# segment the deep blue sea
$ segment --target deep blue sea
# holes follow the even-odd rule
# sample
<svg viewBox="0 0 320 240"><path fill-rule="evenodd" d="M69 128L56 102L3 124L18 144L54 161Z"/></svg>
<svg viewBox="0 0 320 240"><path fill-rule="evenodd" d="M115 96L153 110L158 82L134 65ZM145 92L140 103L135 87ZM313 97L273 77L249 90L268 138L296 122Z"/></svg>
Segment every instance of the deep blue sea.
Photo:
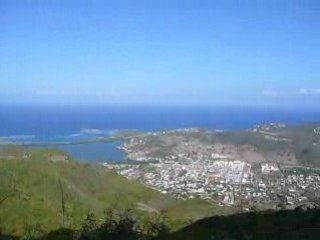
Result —
<svg viewBox="0 0 320 240"><path fill-rule="evenodd" d="M166 129L193 127L206 127L210 129L233 130L250 128L257 124L276 122L280 122L290 124L296 124L320 122L320 108L316 109L272 108L234 108L228 107L224 108L194 107L161 107L139 106L63 106L49 105L43 106L19 105L0 105L0 142L22 142L26 143L39 142L45 142L52 143L77 140L111 135L117 130L132 129L147 131ZM112 153L116 147L114 143L110 145L103 145L103 143L94 145L86 145L85 150L83 145L78 147L70 146L64 146L63 148L70 152L78 158L85 159L91 156L93 161L108 160L121 157L120 149Z"/></svg>

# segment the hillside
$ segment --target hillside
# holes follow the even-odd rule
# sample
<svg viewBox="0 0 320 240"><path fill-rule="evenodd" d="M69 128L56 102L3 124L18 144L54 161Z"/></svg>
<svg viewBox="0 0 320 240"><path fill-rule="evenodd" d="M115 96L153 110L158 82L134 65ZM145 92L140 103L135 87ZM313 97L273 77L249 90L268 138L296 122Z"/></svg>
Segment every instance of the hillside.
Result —
<svg viewBox="0 0 320 240"><path fill-rule="evenodd" d="M174 240L196 240L194 239L209 240L215 239L224 240L244 240L249 239L256 240L282 239L299 240L310 239L314 240L319 239L320 233L320 209L303 211L302 209L297 209L293 211L263 212L255 212L243 214L226 216L214 217L203 219L180 230L174 233L167 239Z"/></svg>
<svg viewBox="0 0 320 240"><path fill-rule="evenodd" d="M213 203L195 199L186 201L177 200L150 189L137 182L129 181L116 173L108 170L101 166L88 164L80 164L73 160L67 155L64 161L56 161L56 156L64 156L63 152L57 150L12 148L12 149L1 149L0 154L8 157L0 159L0 200L0 228L6 233L20 236L30 232L35 235L45 233L63 226L72 229L79 229L88 213L93 213L101 222L104 218L104 211L111 209L131 209L142 217L148 215L163 212L168 218L168 222L173 229L177 229L197 219L216 214L223 214L232 210L218 207ZM62 205L64 205L64 217L63 215Z"/></svg>
<svg viewBox="0 0 320 240"><path fill-rule="evenodd" d="M154 132L132 136L124 147L129 159L140 161L149 161L155 159L163 159L178 155L181 153L195 158L199 153L203 156L210 157L213 153L217 156L222 156L229 159L238 159L249 162L256 162L260 163L269 161L276 162L287 165L299 165L313 167L320 167L320 124L310 124L291 126L278 123L270 123L272 124L258 125L251 129L234 131L209 131L206 129L197 128L193 129L179 129L167 131Z"/></svg>
<svg viewBox="0 0 320 240"><path fill-rule="evenodd" d="M149 222L148 228L143 227L135 220L131 214L121 215L118 220L108 218L101 224L96 223L94 216L88 216L81 229L77 230L62 228L44 234L34 238L5 235L0 232L0 240L24 240L26 239L39 240L128 240L210 240L214 239L221 240L267 240L271 239L284 240L318 240L320 235L320 209L308 209L296 208L298 209L287 211L281 211L255 212L225 216L216 216L200 220L174 232L170 232L168 228L160 221Z"/></svg>

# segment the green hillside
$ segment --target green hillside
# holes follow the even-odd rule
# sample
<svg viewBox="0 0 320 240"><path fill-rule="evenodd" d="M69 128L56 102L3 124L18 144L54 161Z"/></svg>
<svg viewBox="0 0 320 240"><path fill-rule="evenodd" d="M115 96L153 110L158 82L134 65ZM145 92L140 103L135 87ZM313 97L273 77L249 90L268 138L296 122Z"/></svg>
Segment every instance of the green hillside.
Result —
<svg viewBox="0 0 320 240"><path fill-rule="evenodd" d="M168 217L168 222L174 230L195 220L215 214L223 214L232 210L219 207L212 203L199 200L181 201L161 194L144 186L137 182L130 181L114 172L110 172L100 165L82 164L75 161L69 156L63 161L55 161L62 158L64 153L58 150L13 148L0 150L0 156L8 156L0 159L0 227L3 232L21 236L31 232L42 234L63 227L74 229L79 229L88 213L94 213L97 218L103 221L105 209L131 209L141 217L161 212L165 212ZM65 211L64 218L62 207L64 206Z"/></svg>

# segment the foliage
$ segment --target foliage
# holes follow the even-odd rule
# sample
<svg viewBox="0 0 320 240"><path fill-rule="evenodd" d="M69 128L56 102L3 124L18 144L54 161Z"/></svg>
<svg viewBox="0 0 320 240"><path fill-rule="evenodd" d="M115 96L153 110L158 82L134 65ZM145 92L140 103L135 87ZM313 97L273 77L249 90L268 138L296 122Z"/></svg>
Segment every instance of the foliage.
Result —
<svg viewBox="0 0 320 240"><path fill-rule="evenodd" d="M213 217L201 220L174 233L167 239L178 240L193 240L197 239L206 240L216 239L223 240L236 240L259 239L257 240L282 239L295 239L299 240L308 239L319 239L320 233L320 210L316 209L304 211L300 209L290 211L266 212L252 212L244 214L217 217Z"/></svg>
<svg viewBox="0 0 320 240"><path fill-rule="evenodd" d="M7 233L15 235L23 235L27 233L33 236L38 236L45 232L49 232L60 227L71 229L79 229L82 225L83 219L89 211L94 215L98 225L103 221L105 209L130 209L142 219L151 214L146 210L139 208L140 203L157 212L166 212L168 216L168 221L173 229L177 229L186 225L192 220L197 219L201 216L208 216L225 211L213 203L200 200L186 201L178 200L166 195L161 194L135 181L130 181L114 172L109 170L102 166L79 163L75 161L53 162L42 159L39 153L38 157L6 159L0 159L0 201L4 199L0 205L0 228ZM44 149L43 154L47 155Z"/></svg>
<svg viewBox="0 0 320 240"><path fill-rule="evenodd" d="M225 240L263 240L272 239L285 240L289 239L296 240L314 240L319 239L320 229L320 209L309 209L307 210L297 209L289 211L267 212L252 212L243 214L224 216L218 216L200 220L184 228L172 233L166 223L166 219L162 216L158 214L144 222L138 221L135 215L130 210L116 211L110 209L106 214L103 222L100 225L95 215L89 213L83 223L82 227L78 230L74 230L63 228L35 237L25 235L21 237L5 235L0 233L1 240L66 240L168 240L210 240L214 239Z"/></svg>

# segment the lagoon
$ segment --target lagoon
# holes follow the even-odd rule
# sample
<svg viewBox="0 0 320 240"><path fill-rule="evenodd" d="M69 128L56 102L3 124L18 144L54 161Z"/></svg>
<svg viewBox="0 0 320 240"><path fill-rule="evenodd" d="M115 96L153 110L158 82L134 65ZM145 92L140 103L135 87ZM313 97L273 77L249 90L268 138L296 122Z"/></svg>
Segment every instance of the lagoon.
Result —
<svg viewBox="0 0 320 240"><path fill-rule="evenodd" d="M103 162L114 163L118 163L125 162L125 153L121 150L117 148L123 143L120 140L115 142L98 142L90 143L76 144L64 145L60 145L57 147L71 154L75 158L80 161L95 163Z"/></svg>

